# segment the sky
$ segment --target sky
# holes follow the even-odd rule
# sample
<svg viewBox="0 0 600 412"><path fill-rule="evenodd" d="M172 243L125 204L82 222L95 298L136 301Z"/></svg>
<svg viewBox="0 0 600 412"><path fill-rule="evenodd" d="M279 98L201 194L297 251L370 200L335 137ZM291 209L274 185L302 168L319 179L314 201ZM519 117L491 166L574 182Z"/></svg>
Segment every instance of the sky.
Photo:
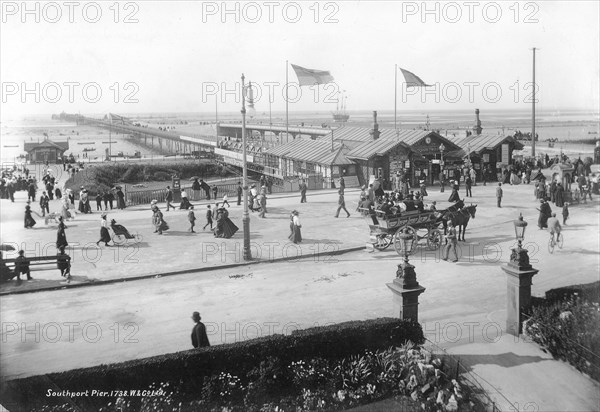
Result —
<svg viewBox="0 0 600 412"><path fill-rule="evenodd" d="M96 113L233 112L241 109L241 75L252 82L257 112L274 111L285 110L286 67L291 84L288 93L290 111L335 111L338 92L345 92L347 110L395 110L414 110L529 109L531 105L533 46L536 50L536 94L538 110L558 110L565 107L599 111L600 69L600 1L479 2L363 1L286 2L272 1L242 2L143 1L133 2L38 2L2 1L0 29L0 80L2 87L0 117L67 112ZM310 69L329 71L335 80L326 85L298 87L296 75L286 61ZM395 87L395 66L411 71L432 87L408 89L399 70Z"/></svg>

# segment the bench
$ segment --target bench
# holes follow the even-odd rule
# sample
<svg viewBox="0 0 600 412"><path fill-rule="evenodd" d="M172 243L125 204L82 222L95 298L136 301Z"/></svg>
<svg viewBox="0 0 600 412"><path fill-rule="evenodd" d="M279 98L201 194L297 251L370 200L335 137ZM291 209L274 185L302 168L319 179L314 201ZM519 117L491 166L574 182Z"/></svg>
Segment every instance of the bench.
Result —
<svg viewBox="0 0 600 412"><path fill-rule="evenodd" d="M54 264L53 268L57 268L56 264L58 259L58 255L52 255L48 256L26 257L29 262L30 268L31 271L38 270L47 270L51 268L33 268L33 267L46 265L50 264ZM11 266L14 271L15 262L18 260L15 258L8 259L2 259L7 265Z"/></svg>
<svg viewBox="0 0 600 412"><path fill-rule="evenodd" d="M29 263L30 272L44 270L56 269L59 270L57 265L60 255L51 255L49 256L26 257ZM2 263L4 263L13 273L15 269L16 258L11 258L9 259L2 259ZM70 256L69 258L69 264L70 262ZM47 266L51 264L53 266ZM67 255L61 255L64 256L69 256Z"/></svg>

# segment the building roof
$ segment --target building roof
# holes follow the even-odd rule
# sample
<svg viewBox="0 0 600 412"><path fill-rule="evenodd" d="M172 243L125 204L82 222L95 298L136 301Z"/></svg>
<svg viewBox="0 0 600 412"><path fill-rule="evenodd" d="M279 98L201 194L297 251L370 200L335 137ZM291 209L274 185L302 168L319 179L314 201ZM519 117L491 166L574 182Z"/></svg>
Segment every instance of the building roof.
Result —
<svg viewBox="0 0 600 412"><path fill-rule="evenodd" d="M383 139L380 137L379 139L367 141L361 144L350 151L346 155L348 158L355 159L367 160L374 156L381 156L400 145L407 149L410 147L407 144L397 138L391 138Z"/></svg>
<svg viewBox="0 0 600 412"><path fill-rule="evenodd" d="M395 129L385 128L379 128L380 134L379 139L394 139L402 141L409 146L414 144L428 135L436 132L423 130L411 130L399 129L397 132ZM335 129L333 135L335 140L361 142L374 142L371 132L372 128L345 126Z"/></svg>
<svg viewBox="0 0 600 412"><path fill-rule="evenodd" d="M332 147L331 140L327 139L312 140L296 139L291 142L269 149L265 153L270 155L294 160L305 161L308 163L313 163L327 165L346 165L354 163L348 159L345 154L348 150L347 147L338 142L334 142Z"/></svg>
<svg viewBox="0 0 600 412"><path fill-rule="evenodd" d="M69 141L63 142L54 142L48 139L45 139L41 142L24 142L24 149L26 152L30 152L36 149L41 148L53 148L61 150L63 152L69 149Z"/></svg>
<svg viewBox="0 0 600 412"><path fill-rule="evenodd" d="M510 142L514 142L514 146L515 150L521 150L524 148L523 144L511 136L496 135L490 134L483 134L479 135L472 135L468 137L460 138L451 138L450 140L459 146L464 150L468 150L472 153L481 154L482 151L495 149L502 144Z"/></svg>

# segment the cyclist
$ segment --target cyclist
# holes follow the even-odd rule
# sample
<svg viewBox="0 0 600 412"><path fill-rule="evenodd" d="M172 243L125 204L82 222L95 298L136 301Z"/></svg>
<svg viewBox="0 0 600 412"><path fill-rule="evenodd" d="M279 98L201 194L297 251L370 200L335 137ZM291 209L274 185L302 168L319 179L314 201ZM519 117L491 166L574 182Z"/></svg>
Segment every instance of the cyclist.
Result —
<svg viewBox="0 0 600 412"><path fill-rule="evenodd" d="M557 241L562 229L562 228L559 221L556 217L556 213L552 213L551 218L547 220L548 229L551 235L553 243L554 241L555 243L554 233L556 232L557 237L556 238Z"/></svg>

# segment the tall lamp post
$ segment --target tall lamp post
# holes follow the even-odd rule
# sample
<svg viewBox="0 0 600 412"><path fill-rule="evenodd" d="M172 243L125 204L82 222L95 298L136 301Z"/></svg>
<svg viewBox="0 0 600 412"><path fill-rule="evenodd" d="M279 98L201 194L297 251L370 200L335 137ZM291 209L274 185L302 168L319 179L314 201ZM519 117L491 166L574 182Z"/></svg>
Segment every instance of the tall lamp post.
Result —
<svg viewBox="0 0 600 412"><path fill-rule="evenodd" d="M502 269L507 275L507 308L506 327L508 333L518 336L521 332L525 313L528 312L531 302L531 293L532 277L539 272L530 265L528 253L527 249L522 249L522 243L527 225L521 214L513 223L517 242L517 247L512 250L509 263L503 265Z"/></svg>
<svg viewBox="0 0 600 412"><path fill-rule="evenodd" d="M440 192L444 192L444 176L443 172L444 162L443 155L445 150L445 146L442 142L439 147L440 153L440 182L441 188Z"/></svg>
<svg viewBox="0 0 600 412"><path fill-rule="evenodd" d="M408 257L411 252L414 245L415 238L414 234L410 234L406 228L404 232L398 235L400 241L403 249L404 257L403 263L398 264L396 276L392 283L386 284L394 294L394 299L400 319L407 320L418 321L418 301L419 295L425 291L425 287L420 286L416 279L415 267L409 263Z"/></svg>
<svg viewBox="0 0 600 412"><path fill-rule="evenodd" d="M242 107L241 111L242 117L242 133L243 155L243 199L244 207L242 220L243 226L243 234L244 238L243 247L243 260L252 260L250 245L250 221L248 207L248 193L247 170L247 158L246 135L246 96L245 77L242 73L241 79L242 83ZM249 101L249 109L253 109L253 101Z"/></svg>

